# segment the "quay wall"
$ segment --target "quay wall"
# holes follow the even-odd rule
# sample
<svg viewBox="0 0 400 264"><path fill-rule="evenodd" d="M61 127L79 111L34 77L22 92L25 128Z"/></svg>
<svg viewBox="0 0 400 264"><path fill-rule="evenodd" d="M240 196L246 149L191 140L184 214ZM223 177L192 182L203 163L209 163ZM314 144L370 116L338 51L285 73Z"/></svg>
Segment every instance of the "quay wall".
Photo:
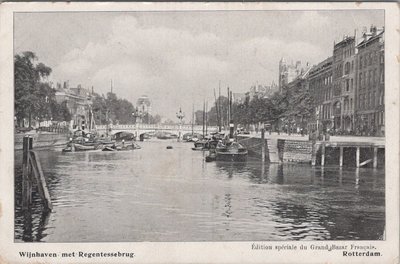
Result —
<svg viewBox="0 0 400 264"><path fill-rule="evenodd" d="M288 140L284 139L278 139L278 147L279 159L284 162L285 162L307 163L311 162L312 154L312 142L310 141Z"/></svg>
<svg viewBox="0 0 400 264"><path fill-rule="evenodd" d="M312 141L297 140L279 139L277 141L277 145L279 160L281 162L308 163L311 163L312 153ZM262 152L261 148L262 144L262 138L254 138L242 136L237 137L238 142L245 146L248 150L250 155L254 156L261 159ZM273 143L271 139L265 138L265 144L266 150L265 152L266 160L269 160L270 153L269 152L274 150L269 149L270 145L276 143L276 141Z"/></svg>
<svg viewBox="0 0 400 264"><path fill-rule="evenodd" d="M261 159L262 151L262 139L260 138L245 137L243 136L237 136L237 141L241 144L247 148L249 155L254 156ZM266 149L265 153L266 159L267 161L269 159L269 155L268 148L267 139L263 139L265 140Z"/></svg>
<svg viewBox="0 0 400 264"><path fill-rule="evenodd" d="M22 150L23 146L22 147L23 137L26 136L31 136L33 139L33 148L43 148L57 146L64 145L68 142L69 138L69 134L67 134L63 133L63 134L48 132L40 132L36 133L28 133L24 134L24 133L14 135L14 150Z"/></svg>

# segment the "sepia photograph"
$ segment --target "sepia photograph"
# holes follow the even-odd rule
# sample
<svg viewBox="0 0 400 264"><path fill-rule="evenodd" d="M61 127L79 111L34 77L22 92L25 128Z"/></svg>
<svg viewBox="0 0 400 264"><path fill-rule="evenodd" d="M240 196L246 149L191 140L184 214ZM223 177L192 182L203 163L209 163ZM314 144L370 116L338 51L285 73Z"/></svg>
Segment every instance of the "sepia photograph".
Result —
<svg viewBox="0 0 400 264"><path fill-rule="evenodd" d="M10 166L12 217L12 243L22 249L27 243L33 246L18 252L19 261L35 261L52 256L39 250L32 244L143 242L250 242L250 250L298 250L301 242L308 243L308 249L319 252L341 250L337 254L342 257L357 256L378 259L384 255L370 243L387 241L388 229L388 188L386 158L387 136L391 131L385 106L387 91L387 46L385 41L388 19L384 8L306 8L297 9L288 8L254 9L202 8L154 10L150 9L68 10L13 11L12 16L12 87L9 92L13 98L12 125L8 131L13 139L13 162ZM135 254L122 250L93 256L132 259ZM85 252L61 253L57 250L54 257L84 257ZM334 244L369 241L361 246Z"/></svg>

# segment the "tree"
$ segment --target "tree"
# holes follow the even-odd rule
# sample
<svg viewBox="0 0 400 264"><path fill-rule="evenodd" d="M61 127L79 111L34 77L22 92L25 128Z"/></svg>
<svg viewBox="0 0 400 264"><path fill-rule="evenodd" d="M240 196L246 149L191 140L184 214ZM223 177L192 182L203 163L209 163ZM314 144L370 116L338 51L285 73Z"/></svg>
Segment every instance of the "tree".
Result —
<svg viewBox="0 0 400 264"><path fill-rule="evenodd" d="M97 124L105 124L108 122L123 124L132 124L134 119L132 114L135 110L132 103L125 99L118 98L116 94L108 92L106 98L95 93L92 99L92 109L96 125Z"/></svg>
<svg viewBox="0 0 400 264"><path fill-rule="evenodd" d="M107 110L108 112L106 101L104 97L105 96L99 96L101 95L95 93L92 98L92 108L94 119L96 124L105 124L107 121Z"/></svg>
<svg viewBox="0 0 400 264"><path fill-rule="evenodd" d="M194 113L195 115L195 124L198 125L202 125L203 123L203 110L198 110Z"/></svg>
<svg viewBox="0 0 400 264"><path fill-rule="evenodd" d="M30 127L32 118L40 118L46 115L51 115L48 104L50 100L54 99L54 93L48 83L45 81L52 71L50 67L48 67L42 63L35 64L37 57L33 52L27 51L14 56L14 78L15 100L15 114L17 118L17 122L21 122L24 118L28 117Z"/></svg>

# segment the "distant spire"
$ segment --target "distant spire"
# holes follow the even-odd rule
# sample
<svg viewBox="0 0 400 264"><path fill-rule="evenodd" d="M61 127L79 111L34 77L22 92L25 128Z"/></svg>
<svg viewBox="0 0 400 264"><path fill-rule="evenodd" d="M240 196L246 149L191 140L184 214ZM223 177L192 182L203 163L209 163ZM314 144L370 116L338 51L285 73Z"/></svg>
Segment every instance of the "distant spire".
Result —
<svg viewBox="0 0 400 264"><path fill-rule="evenodd" d="M113 80L111 78L111 85L110 83L111 87L110 86L111 89L111 93L113 93Z"/></svg>

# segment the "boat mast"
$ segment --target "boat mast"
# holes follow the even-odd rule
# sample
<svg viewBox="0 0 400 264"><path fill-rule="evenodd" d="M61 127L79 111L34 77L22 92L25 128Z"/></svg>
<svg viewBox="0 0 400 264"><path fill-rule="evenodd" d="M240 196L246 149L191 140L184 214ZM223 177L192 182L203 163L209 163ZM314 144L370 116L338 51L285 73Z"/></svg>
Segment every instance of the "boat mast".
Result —
<svg viewBox="0 0 400 264"><path fill-rule="evenodd" d="M219 132L221 132L221 126L223 123L223 115L221 111L221 100L220 102L221 96L221 89L220 85L221 83L219 80L219 90L218 105L218 111L220 114L219 127Z"/></svg>
<svg viewBox="0 0 400 264"><path fill-rule="evenodd" d="M227 121L227 126L229 127L231 117L230 114L230 90L228 85L227 89L228 105Z"/></svg>
<svg viewBox="0 0 400 264"><path fill-rule="evenodd" d="M108 137L109 124L108 113L108 109L106 109L106 136Z"/></svg>
<svg viewBox="0 0 400 264"><path fill-rule="evenodd" d="M206 100L206 105L205 110L206 108L205 115L205 133L207 136L208 132L208 103Z"/></svg>
<svg viewBox="0 0 400 264"><path fill-rule="evenodd" d="M219 133L221 131L220 122L219 108L218 105L217 101L215 87L214 89L214 93L215 105L217 117L217 125L219 129Z"/></svg>
<svg viewBox="0 0 400 264"><path fill-rule="evenodd" d="M192 138L194 134L194 103L192 103Z"/></svg>
<svg viewBox="0 0 400 264"><path fill-rule="evenodd" d="M205 127L205 103L203 100L203 113L202 118L203 118L202 122L203 121L202 123L202 127L203 137L204 139Z"/></svg>

